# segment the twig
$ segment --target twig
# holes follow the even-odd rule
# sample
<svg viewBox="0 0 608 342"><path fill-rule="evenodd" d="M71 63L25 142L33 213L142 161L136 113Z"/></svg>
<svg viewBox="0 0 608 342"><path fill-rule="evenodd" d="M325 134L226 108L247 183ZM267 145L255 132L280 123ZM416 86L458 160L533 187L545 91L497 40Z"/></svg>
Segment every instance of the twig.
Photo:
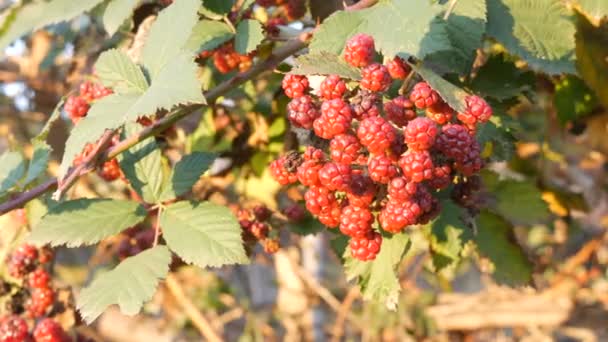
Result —
<svg viewBox="0 0 608 342"><path fill-rule="evenodd" d="M153 246L157 246L159 240L160 228L160 223L163 207L162 205L158 207L158 208L155 226L154 229L155 229L155 233L154 237Z"/></svg>
<svg viewBox="0 0 608 342"><path fill-rule="evenodd" d="M456 5L458 0L451 0L449 4L449 6L445 14L444 15L443 19L446 20L448 19L450 15L453 11Z"/></svg>
<svg viewBox="0 0 608 342"><path fill-rule="evenodd" d="M333 336L331 342L339 342L344 334L343 331L343 327L346 319L346 315L350 312L350 309L355 300L359 297L360 293L358 287L351 287L345 298L342 303L336 317L335 322L333 326L331 331Z"/></svg>
<svg viewBox="0 0 608 342"><path fill-rule="evenodd" d="M209 321L205 318L194 304L189 300L179 282L173 274L169 274L166 279L165 282L170 292L192 322L206 340L212 342L221 342L222 338L214 331Z"/></svg>

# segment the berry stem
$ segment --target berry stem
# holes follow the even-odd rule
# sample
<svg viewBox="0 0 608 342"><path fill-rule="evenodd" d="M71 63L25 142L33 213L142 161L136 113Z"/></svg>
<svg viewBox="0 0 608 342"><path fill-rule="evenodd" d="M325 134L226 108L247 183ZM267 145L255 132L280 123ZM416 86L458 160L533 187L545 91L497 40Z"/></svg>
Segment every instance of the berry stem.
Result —
<svg viewBox="0 0 608 342"><path fill-rule="evenodd" d="M159 238L160 232L160 223L161 219L162 211L164 207L162 205L158 207L158 210L155 225L154 230L155 228L154 236L153 247L157 246Z"/></svg>

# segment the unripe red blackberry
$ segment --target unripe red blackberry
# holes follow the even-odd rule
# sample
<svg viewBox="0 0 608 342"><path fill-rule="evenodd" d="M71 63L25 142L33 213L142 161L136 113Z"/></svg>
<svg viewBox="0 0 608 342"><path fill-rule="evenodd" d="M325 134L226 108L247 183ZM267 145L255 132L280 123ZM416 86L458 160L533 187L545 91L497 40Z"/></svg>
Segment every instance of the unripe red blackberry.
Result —
<svg viewBox="0 0 608 342"><path fill-rule="evenodd" d="M74 122L72 123L77 123L80 119L86 116L90 107L88 102L83 98L79 96L70 96L66 101L64 105L64 109L70 118Z"/></svg>
<svg viewBox="0 0 608 342"><path fill-rule="evenodd" d="M408 226L416 224L419 217L423 212L418 203L413 200L397 201L389 200L380 212L379 217L380 226L386 231L392 233L399 233Z"/></svg>
<svg viewBox="0 0 608 342"><path fill-rule="evenodd" d="M408 150L403 155L398 162L403 172L404 177L409 180L418 183L432 178L434 166L430 153L427 151L422 151Z"/></svg>
<svg viewBox="0 0 608 342"><path fill-rule="evenodd" d="M478 96L472 95L474 96L467 96L465 99L466 108L464 113L458 113L457 118L463 123L469 127L474 128L476 124L484 123L488 121L492 115L492 109L486 101L482 98Z"/></svg>
<svg viewBox="0 0 608 342"><path fill-rule="evenodd" d="M35 342L66 342L70 341L70 338L61 326L61 325L50 318L46 318L39 322L33 332Z"/></svg>
<svg viewBox="0 0 608 342"><path fill-rule="evenodd" d="M235 51L232 42L223 45L217 49L213 53L213 61L215 66L220 73L227 73L233 70L238 67L240 63L239 54Z"/></svg>
<svg viewBox="0 0 608 342"><path fill-rule="evenodd" d="M444 125L450 122L453 118L455 111L446 103L440 100L440 102L426 109L426 116L440 125Z"/></svg>
<svg viewBox="0 0 608 342"><path fill-rule="evenodd" d="M98 83L97 83L93 85L92 100L97 100L112 94L113 90L109 88L107 88L102 85Z"/></svg>
<svg viewBox="0 0 608 342"><path fill-rule="evenodd" d="M380 110L382 102L381 96L377 93L364 89L359 89L355 96L351 97L349 100L353 113L353 118L360 121L370 117L380 116Z"/></svg>
<svg viewBox="0 0 608 342"><path fill-rule="evenodd" d="M394 201L402 201L410 199L414 197L417 192L419 187L418 183L412 182L403 177L394 177L388 184L388 194L389 200Z"/></svg>
<svg viewBox="0 0 608 342"><path fill-rule="evenodd" d="M422 109L427 108L433 106L438 103L441 99L439 95L425 82L420 82L415 85L410 94L410 100L414 103L416 107Z"/></svg>
<svg viewBox="0 0 608 342"><path fill-rule="evenodd" d="M370 210L368 208L349 205L343 208L340 217L340 231L344 234L351 237L361 237L366 235L372 228L374 217Z"/></svg>
<svg viewBox="0 0 608 342"><path fill-rule="evenodd" d="M0 318L0 342L26 342L28 339L28 327L26 321L20 317L13 315L5 316Z"/></svg>
<svg viewBox="0 0 608 342"><path fill-rule="evenodd" d="M387 156L381 155L370 157L367 164L368 168L369 177L375 182L383 184L386 184L393 178L397 175L399 171L396 165Z"/></svg>
<svg viewBox="0 0 608 342"><path fill-rule="evenodd" d="M36 318L44 316L52 306L55 300L55 294L52 288L44 287L46 288L36 288L31 292L31 296L29 300L26 305L27 310L29 317Z"/></svg>
<svg viewBox="0 0 608 342"><path fill-rule="evenodd" d="M258 205L253 208L253 213L255 217L258 221L265 221L269 219L271 217L272 213L268 208L267 206L263 205Z"/></svg>
<svg viewBox="0 0 608 342"><path fill-rule="evenodd" d="M338 205L338 202L333 191L321 186L311 186L306 192L304 196L305 198L306 207L310 213L314 215L318 215L322 212L323 208L327 208Z"/></svg>
<svg viewBox="0 0 608 342"><path fill-rule="evenodd" d="M475 138L469 133L467 128L461 125L455 124L448 124L443 126L441 132L438 136L434 147L446 157L458 161L462 161L470 148L476 143Z"/></svg>
<svg viewBox="0 0 608 342"><path fill-rule="evenodd" d="M424 117L419 117L410 121L405 128L404 135L405 141L409 149L414 150L427 150L432 147L435 141L438 131L437 127L434 121Z"/></svg>
<svg viewBox="0 0 608 342"><path fill-rule="evenodd" d="M79 96L87 102L92 102L94 99L95 86L93 82L89 81L84 81L86 82L81 83L79 87Z"/></svg>
<svg viewBox="0 0 608 342"><path fill-rule="evenodd" d="M323 99L328 100L340 98L344 95L347 90L346 83L337 75L329 75L321 82L319 91L320 95Z"/></svg>
<svg viewBox="0 0 608 342"><path fill-rule="evenodd" d="M317 161L325 161L325 156L324 152L320 149L316 148L312 146L307 146L304 153L303 154L303 159L306 161L312 160Z"/></svg>
<svg viewBox="0 0 608 342"><path fill-rule="evenodd" d="M386 91L391 86L392 80L389 74L387 68L383 65L378 63L374 63L369 65L362 70L362 79L360 82L360 86L365 89L375 92L382 92Z"/></svg>
<svg viewBox="0 0 608 342"><path fill-rule="evenodd" d="M306 76L302 75L286 74L283 79L281 84L284 91L287 96L291 98L295 98L302 97L307 91L309 86L309 82Z"/></svg>
<svg viewBox="0 0 608 342"><path fill-rule="evenodd" d="M297 182L297 176L295 172L288 171L285 165L287 161L285 156L282 156L272 162L269 167L271 175L280 185L285 185Z"/></svg>
<svg viewBox="0 0 608 342"><path fill-rule="evenodd" d="M38 253L39 255L38 259L39 263L43 265L46 264L50 263L54 256L53 250L49 247L45 246L38 249Z"/></svg>
<svg viewBox="0 0 608 342"><path fill-rule="evenodd" d="M327 163L319 170L318 175L321 185L325 187L330 190L345 191L348 187L351 181L352 177L352 171L350 165L331 162L333 163Z"/></svg>
<svg viewBox="0 0 608 342"><path fill-rule="evenodd" d="M411 67L401 58L396 56L386 64L389 73L392 78L398 80L404 80L408 76L411 71Z"/></svg>
<svg viewBox="0 0 608 342"><path fill-rule="evenodd" d="M309 129L313 128L313 123L315 119L319 117L320 112L311 96L305 95L292 99L287 106L287 116L290 121L294 126Z"/></svg>
<svg viewBox="0 0 608 342"><path fill-rule="evenodd" d="M21 278L27 274L35 270L38 263L38 252L35 246L27 244L19 245L16 250L11 253L7 261L8 265L8 271L11 276L17 278Z"/></svg>
<svg viewBox="0 0 608 342"><path fill-rule="evenodd" d="M361 33L359 33L351 37L346 43L344 51L344 58L346 62L356 67L364 67L372 63L374 56L375 48L374 44L374 40L371 36Z"/></svg>
<svg viewBox="0 0 608 342"><path fill-rule="evenodd" d="M303 185L307 186L320 185L319 176L319 170L323 167L323 163L321 163L315 160L306 160L298 167L297 172L297 178Z"/></svg>
<svg viewBox="0 0 608 342"><path fill-rule="evenodd" d="M256 239L261 240L265 239L267 237L269 230L270 230L268 225L262 222L253 222L249 229L251 233Z"/></svg>
<svg viewBox="0 0 608 342"><path fill-rule="evenodd" d="M336 202L336 203L328 207L323 208L321 212L317 215L317 219L323 224L329 228L333 228L337 227L340 223L341 212L342 208L340 204Z"/></svg>
<svg viewBox="0 0 608 342"><path fill-rule="evenodd" d="M349 245L350 250L353 257L359 260L364 261L369 261L375 259L377 254L380 252L382 241L382 237L380 233L371 230L368 234L362 237L355 238L351 238Z"/></svg>
<svg viewBox="0 0 608 342"><path fill-rule="evenodd" d="M397 126L400 127L405 127L409 121L416 118L416 114L413 102L406 98L402 96L399 96L383 104L384 109L387 119Z"/></svg>
<svg viewBox="0 0 608 342"><path fill-rule="evenodd" d="M351 180L350 185L346 191L348 202L351 205L362 207L366 207L372 204L377 192L377 189L371 178L368 176L360 174L354 174Z"/></svg>
<svg viewBox="0 0 608 342"><path fill-rule="evenodd" d="M322 103L321 110L321 116L314 121L313 126L315 134L324 139L330 139L337 135L346 133L350 127L352 119L352 114L350 106L341 99L334 99L332 100L327 100Z"/></svg>
<svg viewBox="0 0 608 342"><path fill-rule="evenodd" d="M450 166L446 164L434 167L433 172L433 177L425 182L429 187L433 189L439 190L447 188L452 182L452 176L451 174L452 170Z"/></svg>
<svg viewBox="0 0 608 342"><path fill-rule="evenodd" d="M50 280L50 276L49 274L46 270L42 268L38 268L33 272L29 274L28 279L28 283L29 287L34 288L44 288L49 287Z"/></svg>
<svg viewBox="0 0 608 342"><path fill-rule="evenodd" d="M112 158L102 164L98 170L98 173L100 177L109 182L117 179L121 177L122 172L117 158Z"/></svg>
<svg viewBox="0 0 608 342"><path fill-rule="evenodd" d="M361 159L361 155L362 146L359 141L354 135L348 134L342 134L334 137L330 142L330 156L332 160L338 163L347 164L351 164Z"/></svg>
<svg viewBox="0 0 608 342"><path fill-rule="evenodd" d="M371 154L384 154L391 146L396 137L395 128L383 118L379 117L370 117L361 122L357 131L357 136L359 140L368 150Z"/></svg>
<svg viewBox="0 0 608 342"><path fill-rule="evenodd" d="M441 210L440 202L436 199L437 198L432 197L431 205L429 209L424 212L418 219L418 224L426 224L433 220L434 219L440 214Z"/></svg>

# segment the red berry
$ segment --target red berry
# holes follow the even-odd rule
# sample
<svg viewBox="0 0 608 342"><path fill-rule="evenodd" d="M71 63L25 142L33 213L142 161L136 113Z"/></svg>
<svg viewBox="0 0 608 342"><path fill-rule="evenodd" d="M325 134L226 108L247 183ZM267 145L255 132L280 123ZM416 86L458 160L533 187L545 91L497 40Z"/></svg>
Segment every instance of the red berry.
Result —
<svg viewBox="0 0 608 342"><path fill-rule="evenodd" d="M46 318L39 322L33 332L35 342L66 342L70 340L69 336L59 324L50 318Z"/></svg>
<svg viewBox="0 0 608 342"><path fill-rule="evenodd" d="M287 107L287 116L290 121L294 126L309 129L313 128L313 122L320 114L319 110L311 97L307 95L304 95L293 99L290 101Z"/></svg>
<svg viewBox="0 0 608 342"><path fill-rule="evenodd" d="M418 218L418 224L426 224L434 219L439 215L441 211L441 207L439 202L436 198L432 197L431 198L431 204L429 208Z"/></svg>
<svg viewBox="0 0 608 342"><path fill-rule="evenodd" d="M302 75L286 74L282 81L282 87L286 95L291 98L295 98L302 97L306 92L309 86L309 82L306 76Z"/></svg>
<svg viewBox="0 0 608 342"><path fill-rule="evenodd" d="M86 101L91 103L94 99L95 86L93 82L89 81L84 81L86 82L81 83L79 87L79 93L82 98Z"/></svg>
<svg viewBox="0 0 608 342"><path fill-rule="evenodd" d="M319 176L319 171L323 166L323 164L315 160L306 160L297 168L297 178L303 185L307 186L320 185Z"/></svg>
<svg viewBox="0 0 608 342"><path fill-rule="evenodd" d="M359 260L363 261L367 261L375 259L376 255L380 252L382 241L382 236L377 232L373 231L369 231L366 235L362 237L352 238L349 243L350 250L353 257Z"/></svg>
<svg viewBox="0 0 608 342"><path fill-rule="evenodd" d="M379 117L369 117L361 122L357 131L357 136L362 144L373 154L383 154L389 149L396 138L395 128L383 118Z"/></svg>
<svg viewBox="0 0 608 342"><path fill-rule="evenodd" d="M334 204L323 208L317 217L320 222L329 228L333 228L337 227L340 223L341 211L341 207L337 202Z"/></svg>
<svg viewBox="0 0 608 342"><path fill-rule="evenodd" d="M467 152L476 142L473 136L472 137L467 128L461 125L455 124L448 124L443 126L441 132L436 139L435 148L442 153L446 157L458 161L463 161Z"/></svg>
<svg viewBox="0 0 608 342"><path fill-rule="evenodd" d="M287 170L285 165L287 161L285 156L282 156L272 162L269 167L271 175L280 185L285 185L297 182L297 176L295 172L291 172Z"/></svg>
<svg viewBox="0 0 608 342"><path fill-rule="evenodd" d="M378 155L370 158L368 162L368 167L369 177L375 182L379 183L386 184L393 178L397 175L399 171L397 167L391 160L391 159L383 155Z"/></svg>
<svg viewBox="0 0 608 342"><path fill-rule="evenodd" d="M347 62L352 65L356 67L364 67L368 65L373 61L375 48L374 44L374 40L371 36L364 34L360 33L353 36L346 42L344 53L344 57Z"/></svg>
<svg viewBox="0 0 608 342"><path fill-rule="evenodd" d="M345 191L349 185L352 178L352 171L350 166L345 164L337 163L327 163L318 171L318 177L321 184L322 185L330 190L334 190Z"/></svg>
<svg viewBox="0 0 608 342"><path fill-rule="evenodd" d="M279 249L280 248L280 244L278 238L267 238L262 241L263 248L265 252L265 253L272 254L276 253Z"/></svg>
<svg viewBox="0 0 608 342"><path fill-rule="evenodd" d="M320 92L319 90L320 95L323 99L328 100L339 98L341 98L347 90L345 82L337 75L329 75L321 82L320 87Z"/></svg>
<svg viewBox="0 0 608 342"><path fill-rule="evenodd" d="M232 43L227 43L216 49L213 53L213 61L215 66L220 73L227 73L237 68L240 62L239 55L235 50Z"/></svg>
<svg viewBox="0 0 608 342"><path fill-rule="evenodd" d="M385 103L384 104L384 111L388 120L389 120L398 127L402 127L406 126L409 121L414 119L416 116L414 105L410 100L402 96L399 96Z"/></svg>
<svg viewBox="0 0 608 342"><path fill-rule="evenodd" d="M410 181L416 182L418 183L432 178L434 166L430 153L427 151L422 151L408 150L403 155L398 162L403 172L404 177Z"/></svg>
<svg viewBox="0 0 608 342"><path fill-rule="evenodd" d="M480 171L483 166L483 161L480 154L480 148L477 141L473 141L473 142L465 151L463 158L455 161L454 168L463 175L468 177Z"/></svg>
<svg viewBox="0 0 608 342"><path fill-rule="evenodd" d="M272 214L272 212L264 205L258 205L253 208L253 213L255 217L258 221L265 221L269 219Z"/></svg>
<svg viewBox="0 0 608 342"><path fill-rule="evenodd" d="M341 99L334 99L332 100L327 100L322 103L321 110L322 113L320 117L315 120L313 124L314 131L316 135L324 139L330 139L337 135L346 133L350 127L352 119L352 112L350 106Z"/></svg>
<svg viewBox="0 0 608 342"><path fill-rule="evenodd" d="M484 123L488 121L492 115L492 109L489 105L483 98L474 95L472 96L467 96L465 99L466 108L464 113L458 113L457 118L459 120L470 128L474 128L476 124Z"/></svg>
<svg viewBox="0 0 608 342"><path fill-rule="evenodd" d="M401 58L396 55L393 59L388 62L386 66L390 75L393 79L400 80L404 80L408 76L411 71L411 67Z"/></svg>
<svg viewBox="0 0 608 342"><path fill-rule="evenodd" d="M40 264L45 264L49 263L52 259L54 254L51 248L47 246L46 246L39 249L38 252L39 255L38 260Z"/></svg>
<svg viewBox="0 0 608 342"><path fill-rule="evenodd" d="M103 163L98 171L99 176L101 176L104 180L109 181L113 181L121 177L122 172L117 158L113 158Z"/></svg>
<svg viewBox="0 0 608 342"><path fill-rule="evenodd" d="M380 109L382 102L381 96L377 93L364 89L360 89L357 94L350 99L351 107L353 111L353 117L357 120L363 120L370 117L380 116Z"/></svg>
<svg viewBox="0 0 608 342"><path fill-rule="evenodd" d="M412 200L399 201L389 200L379 214L379 221L381 226L385 231L393 233L399 233L407 226L416 224L417 219L423 212L419 205L416 201Z"/></svg>
<svg viewBox="0 0 608 342"><path fill-rule="evenodd" d="M404 132L405 141L409 149L416 150L426 150L432 147L438 132L435 122L425 117L419 117L410 121L407 125Z"/></svg>
<svg viewBox="0 0 608 342"><path fill-rule="evenodd" d="M100 84L94 84L93 87L92 100L97 100L107 96L113 93L113 91L109 88L107 88Z"/></svg>
<svg viewBox="0 0 608 342"><path fill-rule="evenodd" d="M402 177L394 177L388 184L388 194L389 200L394 201L402 201L410 199L417 193L418 189L418 183L413 182L409 182L406 178Z"/></svg>
<svg viewBox="0 0 608 342"><path fill-rule="evenodd" d="M249 229L251 233L256 239L261 240L265 239L267 237L269 230L269 226L266 224L262 222L253 222L249 228Z"/></svg>
<svg viewBox="0 0 608 342"><path fill-rule="evenodd" d="M439 190L447 188L452 182L451 169L450 165L444 165L436 166L433 170L433 177L425 183L433 189Z"/></svg>
<svg viewBox="0 0 608 342"><path fill-rule="evenodd" d="M304 196L305 198L306 207L313 215L317 215L322 212L323 208L328 208L334 206L338 204L337 200L333 191L321 186L311 186L306 192Z"/></svg>
<svg viewBox="0 0 608 342"><path fill-rule="evenodd" d="M361 152L362 148L363 148L358 139L354 135L348 134L342 134L334 137L330 142L330 155L331 159L338 163L346 164L350 164L354 163L360 159L362 155Z"/></svg>
<svg viewBox="0 0 608 342"><path fill-rule="evenodd" d="M27 310L30 317L35 318L44 316L51 307L55 300L55 293L51 288L45 287L43 288L35 288L31 293L31 297L27 305Z"/></svg>
<svg viewBox="0 0 608 342"><path fill-rule="evenodd" d="M414 103L416 107L422 109L433 106L438 103L441 99L437 93L425 82L418 82L414 87L410 94L410 100Z"/></svg>
<svg viewBox="0 0 608 342"><path fill-rule="evenodd" d="M304 208L300 205L296 203L293 203L289 205L283 210L283 212L291 222L299 222L305 219L306 217L306 212Z"/></svg>
<svg viewBox="0 0 608 342"><path fill-rule="evenodd" d="M49 287L50 280L50 276L48 272L42 268L38 268L33 272L29 275L28 281L28 285L32 288L44 288Z"/></svg>
<svg viewBox="0 0 608 342"><path fill-rule="evenodd" d="M13 315L1 317L0 320L0 342L22 342L27 341L28 337L28 327L26 321L20 317Z"/></svg>
<svg viewBox="0 0 608 342"><path fill-rule="evenodd" d="M366 207L371 205L376 195L377 191L376 187L372 180L369 176L358 174L353 174L350 185L346 191L347 198L350 205L353 205L361 207Z"/></svg>
<svg viewBox="0 0 608 342"><path fill-rule="evenodd" d="M342 210L340 220L340 231L344 234L351 237L360 237L364 236L372 229L372 225L374 218L370 210L364 207L360 207L351 205L347 205Z"/></svg>
<svg viewBox="0 0 608 342"><path fill-rule="evenodd" d="M323 161L325 160L325 156L324 152L320 149L316 148L312 146L307 146L304 153L303 152L303 157L305 161L313 160L316 161Z"/></svg>
<svg viewBox="0 0 608 342"><path fill-rule="evenodd" d="M435 122L440 125L444 125L450 122L455 112L447 103L441 101L436 104L426 109L426 116Z"/></svg>
<svg viewBox="0 0 608 342"><path fill-rule="evenodd" d="M38 253L37 248L32 245L27 244L23 244L18 247L9 257L7 261L8 265L8 271L11 276L17 278L21 278L35 269L38 263Z"/></svg>
<svg viewBox="0 0 608 342"><path fill-rule="evenodd" d="M74 122L72 123L77 123L81 118L86 116L90 107L87 101L83 97L77 96L70 96L66 101L64 105L64 109L70 118Z"/></svg>
<svg viewBox="0 0 608 342"><path fill-rule="evenodd" d="M369 65L362 70L362 79L360 82L360 86L365 89L375 92L382 92L388 90L392 82L392 80L389 74L387 68L383 65L378 63L374 63Z"/></svg>

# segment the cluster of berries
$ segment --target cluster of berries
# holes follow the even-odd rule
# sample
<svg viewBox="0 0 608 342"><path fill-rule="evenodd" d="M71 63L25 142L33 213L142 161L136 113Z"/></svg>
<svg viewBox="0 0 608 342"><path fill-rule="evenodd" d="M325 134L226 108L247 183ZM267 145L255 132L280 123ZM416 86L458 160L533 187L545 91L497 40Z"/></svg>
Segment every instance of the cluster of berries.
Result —
<svg viewBox="0 0 608 342"><path fill-rule="evenodd" d="M440 212L439 202L433 194L475 175L483 166L480 147L474 135L476 126L489 120L492 113L491 107L480 97L468 96L465 101L466 109L460 113L454 112L426 82L418 82L407 96L399 96L383 101L383 95L395 80L404 80L411 71L407 63L397 56L385 65L375 62L374 38L360 33L348 40L343 57L346 62L361 69L362 80L355 89L349 89L347 83L336 75L327 76L320 85L317 100L309 92L309 81L305 76L288 74L283 79L282 86L286 95L292 99L287 108L288 119L296 130L306 130L312 143L303 154L291 152L272 162L270 168L271 175L282 185L299 182L308 188L304 196L307 209L322 223L330 228L339 227L341 232L350 237L350 249L353 257L362 260L373 260L381 248L382 234L374 228L376 221L385 233L398 233L411 225L428 223Z"/></svg>
<svg viewBox="0 0 608 342"><path fill-rule="evenodd" d="M245 55L239 54L234 48L234 41L230 41L225 43L213 50L202 51L199 55L200 59L205 59L209 57L212 57L214 65L220 73L225 74L237 69L241 72L247 71L251 67L255 53L255 51Z"/></svg>
<svg viewBox="0 0 608 342"><path fill-rule="evenodd" d="M113 181L119 178L124 177L117 158L112 158L99 166L97 170L98 175L107 181ZM83 149L80 154L79 154L74 158L73 165L76 166L82 163L94 150L97 144L98 143L88 143ZM119 139L118 135L115 135L112 139L109 146L110 147L118 143Z"/></svg>
<svg viewBox="0 0 608 342"><path fill-rule="evenodd" d="M49 317L58 312L56 306L56 291L52 288L51 277L47 269L53 258L53 254L51 250L45 247L40 249L28 244L21 244L7 257L7 267L9 275L18 282L12 283L3 280L0 285L1 296L11 296L5 302L7 315L0 317L0 342L21 342L25 341L40 342L66 342L71 340L61 326L55 321ZM39 320L30 336L28 322L26 319Z"/></svg>
<svg viewBox="0 0 608 342"><path fill-rule="evenodd" d="M236 210L236 215L242 230L242 235L245 245L249 250L258 242L262 245L266 253L272 254L278 251L279 247L279 240L277 234L273 234L272 226L269 222L273 213L264 205L258 205L250 209L245 209L241 208Z"/></svg>
<svg viewBox="0 0 608 342"><path fill-rule="evenodd" d="M79 90L79 94L68 97L64 105L64 109L74 124L78 123L79 120L87 115L91 103L113 93L111 89L104 87L100 84L87 81L80 85Z"/></svg>

